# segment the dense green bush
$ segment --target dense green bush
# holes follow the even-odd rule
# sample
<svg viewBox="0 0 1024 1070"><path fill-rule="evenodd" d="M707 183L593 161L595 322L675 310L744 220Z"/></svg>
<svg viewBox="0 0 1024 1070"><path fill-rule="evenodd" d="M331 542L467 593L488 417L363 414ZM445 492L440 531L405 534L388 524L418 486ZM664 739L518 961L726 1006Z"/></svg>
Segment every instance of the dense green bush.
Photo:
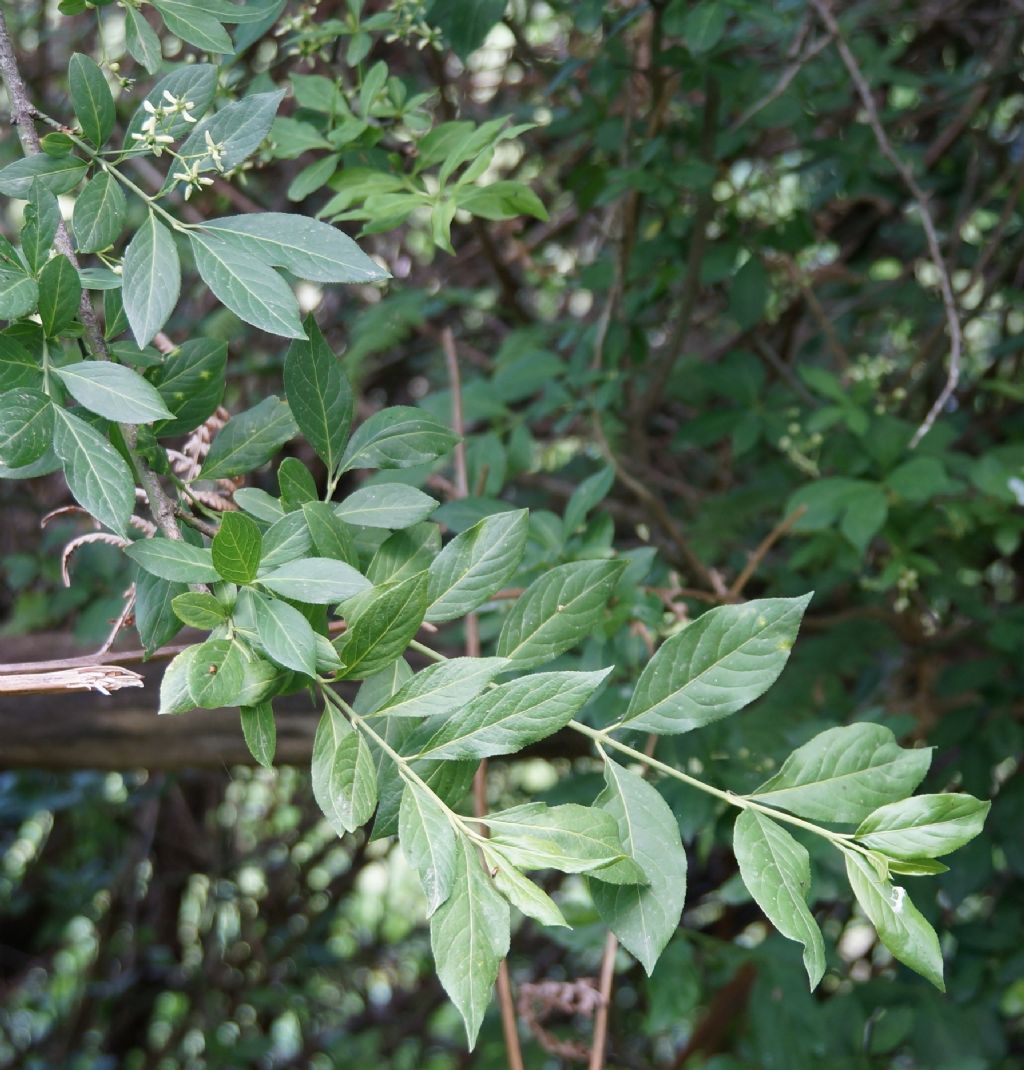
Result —
<svg viewBox="0 0 1024 1070"><path fill-rule="evenodd" d="M255 763L273 770L278 707L305 693L321 714L309 769L165 775L4 773L0 940L5 991L0 1060L22 1066L504 1065L603 1065L1011 1067L1020 1054L1019 665L1024 618L1017 604L1024 476L1020 423L1020 32L999 10L864 4L837 17L826 0L770 8L733 1L622 3L328 3L62 0L57 13L26 3L0 21L0 61L15 129L0 176L7 207L0 256L0 472L14 523L5 539L9 635L49 625L90 634L129 612L146 653L168 663L152 710L202 723L203 709L236 707ZM24 524L70 501L49 527L69 540L56 567ZM487 1012L496 978L505 1022ZM73 596L49 593L69 568ZM109 669L101 688L136 682ZM937 859L969 843L950 870Z"/></svg>

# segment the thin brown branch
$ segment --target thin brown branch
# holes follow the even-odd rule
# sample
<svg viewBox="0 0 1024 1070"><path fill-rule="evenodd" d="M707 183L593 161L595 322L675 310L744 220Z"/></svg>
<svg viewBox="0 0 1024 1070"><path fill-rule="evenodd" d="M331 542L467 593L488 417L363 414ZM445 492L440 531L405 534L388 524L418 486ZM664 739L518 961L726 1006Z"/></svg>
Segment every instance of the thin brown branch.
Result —
<svg viewBox="0 0 1024 1070"><path fill-rule="evenodd" d="M593 1035L588 1070L603 1070L605 1063L605 1054L607 1042L609 1012L614 975L614 968L618 947L618 940L614 933L609 931L606 936L599 977L599 991L600 999L594 1017Z"/></svg>
<svg viewBox="0 0 1024 1070"><path fill-rule="evenodd" d="M143 678L137 673L118 665L90 665L74 668L67 668L50 671L0 674L0 695L61 694L71 691L97 691L105 695L127 687L144 687Z"/></svg>
<svg viewBox="0 0 1024 1070"><path fill-rule="evenodd" d="M734 599L738 599L747 584L771 548L787 533L806 511L806 506L801 505L776 525L761 542L751 554L747 563L738 575L729 589L729 593Z"/></svg>
<svg viewBox="0 0 1024 1070"><path fill-rule="evenodd" d="M451 426L459 438L453 450L455 496L461 499L469 496L468 469L465 442L465 427L461 376L454 336L450 327L444 327L441 333L441 340L451 391ZM497 990L509 1070L525 1070L518 1032L518 1021L508 968L506 959L499 964ZM474 813L479 819L487 814L487 760L482 759L474 775L473 790ZM469 657L479 657L481 649L477 614L471 613L465 617L465 654Z"/></svg>
<svg viewBox="0 0 1024 1070"><path fill-rule="evenodd" d="M849 47L827 0L809 0L835 41L836 47L860 98L879 149L899 175L917 206L930 257L936 270L948 329L950 346L946 382L910 442L913 449L930 430L956 391L960 379L962 348L962 333L950 276L942 252L935 224L925 194L911 169L895 151L882 124L871 89L853 53Z"/></svg>

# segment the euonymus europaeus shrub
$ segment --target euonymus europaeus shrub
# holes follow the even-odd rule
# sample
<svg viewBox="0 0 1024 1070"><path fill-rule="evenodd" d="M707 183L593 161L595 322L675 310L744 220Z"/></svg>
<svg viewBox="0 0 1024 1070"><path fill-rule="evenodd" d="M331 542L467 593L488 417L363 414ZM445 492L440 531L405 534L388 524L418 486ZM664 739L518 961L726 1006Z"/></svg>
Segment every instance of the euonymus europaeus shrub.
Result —
<svg viewBox="0 0 1024 1070"><path fill-rule="evenodd" d="M593 905L627 950L651 972L685 909L687 861L676 820L658 786L673 779L737 809L733 844L743 883L779 932L802 945L811 988L823 978L827 949L809 905L810 858L801 838L814 837L841 853L854 895L890 953L941 988L942 955L938 939L899 881L943 872L942 858L978 834L989 804L962 793L912 795L929 768L929 748L902 749L889 729L866 721L828 729L795 750L755 792L735 795L657 756L657 738L694 731L739 711L764 693L783 671L810 596L719 605L667 636L634 682L609 663L584 670L559 668L558 659L591 636L624 627L650 557L597 545L562 561L528 553L533 526L527 510L496 511L443 540L434 498L406 483L369 481L339 498L352 473L443 465L460 441L447 425L415 407L384 408L357 422L352 387L312 317L303 318L290 282L373 284L389 273L332 223L281 211L189 218L183 204L269 155L323 152L292 184L295 201L333 183L322 217L384 231L425 212L434 244L447 250L456 211L493 220L545 212L527 186L508 179L481 183L499 144L523 128L453 121L434 126L424 104L378 63L349 85L299 73L288 79L299 116L276 117L285 91L265 73L242 89L223 62L180 63L157 79L134 82L78 53L67 71L71 114L43 115L26 97L3 24L3 73L26 155L0 171L0 193L25 204L19 243L0 246L0 454L3 476L24 478L62 471L72 495L135 563L136 624L146 649L156 652L186 624L209 635L170 661L160 690L162 714L237 705L246 740L261 765L274 762L276 696L308 690L323 711L312 758L313 794L339 836L372 823L372 836L396 836L424 886L437 971L474 1041L511 936L511 907L546 926L566 925L560 906L529 875L543 869L585 875ZM539 802L469 817L465 799L481 759L514 754L561 730L587 737L606 784L591 806ZM225 421L219 410L229 372L226 344L200 336L175 341L162 333L180 298L183 277L251 326L286 340L284 391ZM239 53L278 21L283 4L155 1L167 30L212 57ZM401 32L433 46L430 26L392 11L363 21L356 3L349 23L325 28L305 20L292 28L296 55L315 54L322 34L347 41L348 63L358 68L375 34ZM127 50L148 73L162 69L161 42L134 3L123 4ZM489 656L445 657L445 631L469 614L478 614L492 639ZM353 168L336 177L341 149L377 147L389 135L416 149L393 157L390 170ZM570 498L563 523L572 531L608 490L602 477ZM324 479L280 449L301 434L324 466ZM275 461L279 495L241 485L248 475ZM66 15L89 6L65 0ZM145 160L146 185L132 167Z"/></svg>

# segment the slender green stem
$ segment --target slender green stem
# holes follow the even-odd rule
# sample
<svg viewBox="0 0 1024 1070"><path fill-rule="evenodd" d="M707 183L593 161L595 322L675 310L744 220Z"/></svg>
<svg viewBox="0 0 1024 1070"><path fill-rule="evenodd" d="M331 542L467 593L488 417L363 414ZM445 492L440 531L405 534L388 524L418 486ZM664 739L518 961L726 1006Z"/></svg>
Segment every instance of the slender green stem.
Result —
<svg viewBox="0 0 1024 1070"><path fill-rule="evenodd" d="M404 780L414 783L432 796L454 829L473 841L486 842L486 838L471 829L464 818L449 807L412 768L409 760L398 752L360 715L321 679L320 690L325 699L346 716L355 727L373 740L377 745L396 765L400 774Z"/></svg>
<svg viewBox="0 0 1024 1070"><path fill-rule="evenodd" d="M653 769L682 782L695 789L711 795L737 808L755 810L781 822L803 829L827 840L838 848L856 851L868 857L873 857L872 852L856 842L850 834L835 832L770 806L760 803L748 796L739 795L704 782L614 738L610 734L618 725L605 729L596 729L572 719L567 726L594 741L605 758L603 747L610 747ZM422 643L414 640L410 645L412 649L437 662L450 660L444 655Z"/></svg>
<svg viewBox="0 0 1024 1070"><path fill-rule="evenodd" d="M127 177L116 167L103 158L102 154L93 149L90 145L70 132L57 121L37 110L36 114L39 119L63 133L84 153L96 164L127 189L146 202L147 206L161 216L175 230L185 233L193 227L176 219L159 204L157 197L149 194Z"/></svg>

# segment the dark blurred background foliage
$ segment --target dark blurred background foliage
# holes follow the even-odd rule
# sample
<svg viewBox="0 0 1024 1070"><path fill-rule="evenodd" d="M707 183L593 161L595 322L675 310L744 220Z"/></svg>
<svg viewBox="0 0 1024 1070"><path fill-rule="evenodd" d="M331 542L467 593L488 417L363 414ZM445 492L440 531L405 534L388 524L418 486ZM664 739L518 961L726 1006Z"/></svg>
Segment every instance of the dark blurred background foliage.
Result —
<svg viewBox="0 0 1024 1070"><path fill-rule="evenodd" d="M891 962L851 904L832 858L815 853L814 899L831 957L823 989L809 996L797 949L773 933L738 881L722 806L668 784L691 862L685 921L650 980L624 952L618 963L608 1065L621 1068L1009 1070L1024 1061L1022 683L1021 535L1024 530L1024 82L1024 5L960 0L841 4L838 40L814 3L742 0L373 2L288 5L228 67L228 77L288 86L292 76L324 76L351 90L381 60L406 91L390 93L394 114L326 143L323 117L292 100L239 187L220 182L190 202L203 217L258 208L327 213L382 255L396 276L391 286L302 293L371 407L418 403L446 419L451 407L439 331L453 328L463 368L471 498L442 512L458 531L501 502L532 507L534 560L585 557L614 544L636 550L642 587L613 632L592 639L575 661L639 669L652 642L711 603L816 590L791 666L768 695L741 716L662 745L720 785L747 791L789 750L827 726L867 717L938 750L924 791L958 787L994 801L986 830L941 877L909 883L947 951L947 995ZM391 841L338 840L318 815L303 771L216 770L0 772L0 1066L40 1068L316 1067L485 1068L506 1065L496 1015L471 1056L433 973L418 887ZM38 532L38 516L67 499L59 476L2 485L3 661L25 660L25 634L61 631L93 643L105 633L128 575L113 549L84 549L63 589L56 557L72 521ZM573 1066L585 1054L591 1022L556 985L596 974L604 933L580 887L567 877L560 887L573 932L518 928L511 959L531 1068ZM417 136L450 117L533 124L496 148L492 176L529 186L541 202L500 189L439 211L402 203L387 179L415 167ZM97 11L21 0L7 13L34 100L56 115L68 112L63 74L71 51L98 53ZM240 324L198 285L184 292L168 333L227 337L235 372L227 405L237 411L280 386L283 345ZM494 804L522 797L591 801L599 778L573 737L492 764ZM947 379L950 347L940 281L912 189L879 148L870 110L928 200L963 332L962 374L954 396L915 448L910 442ZM122 7L99 9L105 52L129 78L148 77L124 52ZM848 46L871 92L867 110L836 46ZM589 512L572 492L595 474ZM16 724L19 700L5 699L4 732ZM182 47L154 20L169 59ZM409 476L443 486L442 472Z"/></svg>

